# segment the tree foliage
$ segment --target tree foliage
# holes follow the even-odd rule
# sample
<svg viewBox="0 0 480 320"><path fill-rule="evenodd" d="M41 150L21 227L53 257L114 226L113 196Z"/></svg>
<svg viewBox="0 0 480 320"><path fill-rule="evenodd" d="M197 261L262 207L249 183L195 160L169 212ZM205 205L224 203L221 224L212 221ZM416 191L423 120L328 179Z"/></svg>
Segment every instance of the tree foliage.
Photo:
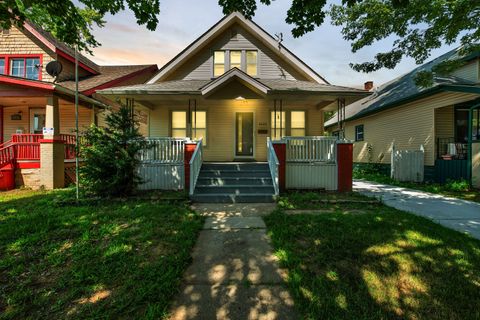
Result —
<svg viewBox="0 0 480 320"><path fill-rule="evenodd" d="M101 27L105 24L103 18L107 13L115 14L127 8L133 12L137 20L137 23L141 25L145 24L149 30L155 30L158 23L157 15L160 11L160 5L159 0L79 0L75 1L71 0L2 0L0 3L0 28L8 29L13 25L22 27L25 19L35 23L51 33L58 39L70 45L78 45L80 50L85 50L90 52L90 49L99 45L92 33L92 28L96 25Z"/></svg>
<svg viewBox="0 0 480 320"><path fill-rule="evenodd" d="M122 196L131 194L142 181L136 170L139 163L137 156L140 150L146 148L146 141L139 132L136 116L132 113L132 109L126 106L122 105L118 110L110 112L106 117L106 127L101 127L93 125L85 132L81 147L81 157L85 160L80 169L81 175L81 185L89 192L101 196Z"/></svg>

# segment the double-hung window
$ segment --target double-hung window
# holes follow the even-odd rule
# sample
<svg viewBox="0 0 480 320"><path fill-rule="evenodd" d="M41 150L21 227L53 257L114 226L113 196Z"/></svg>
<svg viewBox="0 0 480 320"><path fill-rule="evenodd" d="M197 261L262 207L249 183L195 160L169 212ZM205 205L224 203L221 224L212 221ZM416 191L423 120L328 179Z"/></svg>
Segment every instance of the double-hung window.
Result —
<svg viewBox="0 0 480 320"><path fill-rule="evenodd" d="M216 77L221 76L225 71L225 51L215 51L214 54L214 68L213 73L215 78Z"/></svg>
<svg viewBox="0 0 480 320"><path fill-rule="evenodd" d="M229 69L237 68L241 70L242 69L241 65L242 55L242 51L230 51L230 67Z"/></svg>
<svg viewBox="0 0 480 320"><path fill-rule="evenodd" d="M203 144L205 147L207 143L206 136L207 132L206 122L207 124L206 115L206 111L196 111L192 112L192 133L191 135L192 139L197 140L203 138Z"/></svg>
<svg viewBox="0 0 480 320"><path fill-rule="evenodd" d="M172 111L171 118L171 136L177 138L183 138L187 137L187 112L185 111Z"/></svg>
<svg viewBox="0 0 480 320"><path fill-rule="evenodd" d="M246 73L251 76L257 76L257 51L246 51Z"/></svg>
<svg viewBox="0 0 480 320"><path fill-rule="evenodd" d="M291 126L290 131L290 135L296 137L301 137L305 136L306 132L305 119L305 111L291 111L290 116L290 122Z"/></svg>
<svg viewBox="0 0 480 320"><path fill-rule="evenodd" d="M285 136L286 135L285 130L286 118L285 120L286 113L285 111L279 112L272 111L271 114L271 136L272 140L278 140Z"/></svg>
<svg viewBox="0 0 480 320"><path fill-rule="evenodd" d="M355 127L355 141L364 141L364 125L358 125L356 126Z"/></svg>

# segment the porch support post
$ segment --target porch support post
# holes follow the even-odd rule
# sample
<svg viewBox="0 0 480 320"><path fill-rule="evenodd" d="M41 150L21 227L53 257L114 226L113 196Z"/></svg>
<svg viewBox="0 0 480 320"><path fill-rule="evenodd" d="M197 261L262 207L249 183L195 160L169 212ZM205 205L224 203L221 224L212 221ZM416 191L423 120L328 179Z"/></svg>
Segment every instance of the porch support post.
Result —
<svg viewBox="0 0 480 320"><path fill-rule="evenodd" d="M279 182L279 188L280 192L284 192L286 189L286 145L285 141L272 141L273 147L275 151L277 158L279 162L278 172L279 178L278 176Z"/></svg>
<svg viewBox="0 0 480 320"><path fill-rule="evenodd" d="M46 128L54 129L44 135L43 139L40 140L40 175L41 185L48 189L60 188L64 187L64 142L60 138L60 117L58 101L58 97L53 96L47 97L46 110L46 117L45 122Z"/></svg>
<svg viewBox="0 0 480 320"><path fill-rule="evenodd" d="M337 141L337 165L338 169L337 182L337 188L338 192L351 192L353 185L353 143L349 141Z"/></svg>
<svg viewBox="0 0 480 320"><path fill-rule="evenodd" d="M196 148L196 143L194 142L189 141L185 143L184 152L184 189L189 192L190 184L190 161Z"/></svg>

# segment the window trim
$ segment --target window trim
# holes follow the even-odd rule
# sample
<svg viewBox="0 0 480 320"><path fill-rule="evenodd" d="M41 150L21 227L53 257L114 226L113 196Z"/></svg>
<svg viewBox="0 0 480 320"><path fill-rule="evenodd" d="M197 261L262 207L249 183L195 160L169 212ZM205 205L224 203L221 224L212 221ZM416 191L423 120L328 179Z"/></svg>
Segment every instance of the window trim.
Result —
<svg viewBox="0 0 480 320"><path fill-rule="evenodd" d="M359 124L361 125L356 125L355 128L355 141L364 141L365 132L364 125L365 124ZM362 135L361 140L358 136L359 134L358 129L362 128L360 129L362 129L361 134Z"/></svg>
<svg viewBox="0 0 480 320"><path fill-rule="evenodd" d="M227 62L230 62L228 61L227 60L227 55L229 58L229 52L226 52L229 50L213 50L212 53L212 78L217 78L222 76L228 70L227 67ZM224 54L224 63L223 61L224 70L222 74L220 75L215 75L215 53L217 52L223 52ZM229 63L228 64L229 66Z"/></svg>
<svg viewBox="0 0 480 320"><path fill-rule="evenodd" d="M29 79L25 77L26 75L26 59L35 59L35 58L39 59L40 68L39 69L39 76L38 81L42 80L43 54L0 54L0 59L5 59L5 65L4 74L2 75L12 76L10 73L10 60L17 59L24 59L24 69L25 75L24 77L20 77L14 76L12 77L20 78L28 80L37 81L34 79Z"/></svg>

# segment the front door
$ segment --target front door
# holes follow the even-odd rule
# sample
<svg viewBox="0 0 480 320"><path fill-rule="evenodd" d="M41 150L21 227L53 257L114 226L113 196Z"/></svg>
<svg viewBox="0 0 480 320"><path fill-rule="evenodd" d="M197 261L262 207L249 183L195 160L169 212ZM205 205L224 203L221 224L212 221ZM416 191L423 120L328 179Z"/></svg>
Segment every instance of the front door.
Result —
<svg viewBox="0 0 480 320"><path fill-rule="evenodd" d="M253 157L254 142L253 139L253 119L254 117L253 112L240 112L236 114L235 140L235 157Z"/></svg>
<svg viewBox="0 0 480 320"><path fill-rule="evenodd" d="M45 127L46 112L44 108L31 108L30 111L30 133L35 134L42 134L43 132L43 127Z"/></svg>

